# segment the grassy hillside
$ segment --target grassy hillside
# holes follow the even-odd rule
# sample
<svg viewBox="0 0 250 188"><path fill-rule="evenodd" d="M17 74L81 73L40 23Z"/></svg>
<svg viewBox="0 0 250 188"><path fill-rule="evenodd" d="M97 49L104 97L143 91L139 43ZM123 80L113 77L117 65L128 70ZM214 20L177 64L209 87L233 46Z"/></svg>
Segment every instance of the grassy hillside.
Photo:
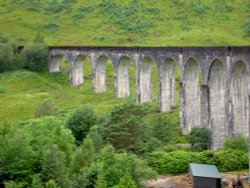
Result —
<svg viewBox="0 0 250 188"><path fill-rule="evenodd" d="M39 73L31 72L26 70L22 70L0 74L0 121L13 122L20 120L26 120L34 117L34 113L37 106L45 100L51 100L60 111L60 117L68 117L77 107L85 105L91 107L99 114L108 114L115 105L121 102L132 101L136 101L135 76L134 68L130 67L130 89L131 97L124 99L120 99L114 98L114 91L113 68L111 62L107 62L107 92L99 94L93 94L92 90L91 69L90 63L86 63L84 67L85 81L84 85L77 87L69 87L69 68L67 65L63 64L61 73L47 73L49 72ZM154 99L152 105L156 107L157 103L157 76L156 69L154 66L153 73ZM174 117L178 122L178 116ZM173 113L178 113L178 109Z"/></svg>
<svg viewBox="0 0 250 188"><path fill-rule="evenodd" d="M40 32L45 38L47 45L90 45L153 46L197 46L204 45L208 46L215 45L250 45L250 4L249 0L155 0L111 0L51 0L47 1L39 0L2 0L0 3L0 33L16 40L21 45L26 45L31 43L37 33Z"/></svg>

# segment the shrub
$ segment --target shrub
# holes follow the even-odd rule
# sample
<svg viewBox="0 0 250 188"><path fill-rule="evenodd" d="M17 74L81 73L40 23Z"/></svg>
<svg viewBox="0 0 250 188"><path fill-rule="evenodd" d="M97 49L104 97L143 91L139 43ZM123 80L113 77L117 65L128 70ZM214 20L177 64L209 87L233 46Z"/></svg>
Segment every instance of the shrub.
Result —
<svg viewBox="0 0 250 188"><path fill-rule="evenodd" d="M216 165L220 171L229 171L245 169L248 167L248 158L247 153L237 150L221 150L216 152L208 150L199 153L197 152L192 152L182 151L178 151L168 152L160 151L156 151L151 153L148 158L149 165L159 173L162 174L173 174L187 172L189 163L202 163L207 164Z"/></svg>
<svg viewBox="0 0 250 188"><path fill-rule="evenodd" d="M240 150L246 152L248 151L248 146L247 139L246 137L242 135L243 136L240 136L233 138L226 139L223 146L224 146L224 149L229 149Z"/></svg>
<svg viewBox="0 0 250 188"><path fill-rule="evenodd" d="M57 115L58 112L57 109L52 101L48 100L44 100L43 102L38 105L35 111L34 116L34 117L39 118L37 117L48 116L53 116Z"/></svg>
<svg viewBox="0 0 250 188"><path fill-rule="evenodd" d="M78 144L82 142L82 141L87 135L91 127L96 124L97 118L93 110L87 107L84 107L77 109L73 114L68 120L67 122L67 126L72 132Z"/></svg>
<svg viewBox="0 0 250 188"><path fill-rule="evenodd" d="M141 184L146 180L155 177L155 173L152 169L147 166L146 162L140 159L136 155L125 153L116 153L114 149L111 145L107 145L99 153L95 162L91 164L91 167L87 170L86 177L87 180L91 186L87 187L95 187L92 185L96 185L96 187L115 187L119 188L124 187L145 187Z"/></svg>
<svg viewBox="0 0 250 188"><path fill-rule="evenodd" d="M202 150L207 149L210 144L211 140L211 137L208 129L205 128L193 127L187 137L188 142L190 143L192 147L197 145L198 149Z"/></svg>
<svg viewBox="0 0 250 188"><path fill-rule="evenodd" d="M216 165L220 171L228 171L239 170L248 168L248 157L247 153L243 152L239 150L221 150L215 153L213 158L211 158L210 163Z"/></svg>
<svg viewBox="0 0 250 188"><path fill-rule="evenodd" d="M14 52L13 48L10 44L6 43L8 44L4 44L0 45L0 72L5 72L11 70L13 66L14 62Z"/></svg>
<svg viewBox="0 0 250 188"><path fill-rule="evenodd" d="M23 64L20 59L20 56L17 44L12 42L7 43L1 44L0 45L0 63L2 67L2 72L10 71L15 70L22 68L23 68Z"/></svg>
<svg viewBox="0 0 250 188"><path fill-rule="evenodd" d="M188 164L192 162L199 163L200 159L199 157L199 153L194 152L190 152L182 151L178 150L180 151L175 151L167 153L168 152L159 151L151 153L149 159L149 163L158 173L163 174L171 174L187 172L188 168Z"/></svg>
<svg viewBox="0 0 250 188"><path fill-rule="evenodd" d="M48 57L48 47L43 44L33 44L32 46L28 46L24 48L21 54L21 58L24 64L24 67L29 69L30 70L38 72L44 71L47 69Z"/></svg>

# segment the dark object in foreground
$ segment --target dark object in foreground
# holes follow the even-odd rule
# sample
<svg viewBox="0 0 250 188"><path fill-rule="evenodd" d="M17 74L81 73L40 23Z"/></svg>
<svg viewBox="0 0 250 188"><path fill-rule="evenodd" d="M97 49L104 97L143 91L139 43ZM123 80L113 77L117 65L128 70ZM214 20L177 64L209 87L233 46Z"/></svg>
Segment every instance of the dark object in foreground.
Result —
<svg viewBox="0 0 250 188"><path fill-rule="evenodd" d="M234 188L243 188L243 184L241 180L240 181L240 177L238 173L238 177L237 181L233 181L232 186Z"/></svg>
<svg viewBox="0 0 250 188"><path fill-rule="evenodd" d="M212 188L210 187L217 188L221 188L221 177L215 165L210 165L200 164L190 163L189 166L189 174L190 178L192 181L193 188Z"/></svg>

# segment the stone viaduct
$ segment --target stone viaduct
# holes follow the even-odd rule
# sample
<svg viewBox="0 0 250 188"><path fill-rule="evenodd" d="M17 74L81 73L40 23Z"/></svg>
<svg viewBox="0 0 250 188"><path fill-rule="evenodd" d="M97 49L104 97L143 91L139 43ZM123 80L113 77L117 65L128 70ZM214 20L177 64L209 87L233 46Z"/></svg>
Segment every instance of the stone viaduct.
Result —
<svg viewBox="0 0 250 188"><path fill-rule="evenodd" d="M180 73L180 111L181 127L185 135L195 126L210 128L212 137L212 149L216 150L220 148L225 138L242 134L249 136L250 120L250 46L245 47L50 47L49 54L50 61L49 68L49 72L59 72L61 59L64 58L70 65L70 81L72 86L76 86L84 83L83 68L84 61L86 58L92 63L92 82L94 93L106 92L106 61L111 59L114 70L114 79L115 97L120 98L130 96L129 79L129 64L133 64L136 71L136 98L138 103L151 102L153 97L152 90L152 65L155 64L158 72L158 101L159 107L162 112L169 112L176 104L175 90L176 86L174 77L176 68Z"/></svg>

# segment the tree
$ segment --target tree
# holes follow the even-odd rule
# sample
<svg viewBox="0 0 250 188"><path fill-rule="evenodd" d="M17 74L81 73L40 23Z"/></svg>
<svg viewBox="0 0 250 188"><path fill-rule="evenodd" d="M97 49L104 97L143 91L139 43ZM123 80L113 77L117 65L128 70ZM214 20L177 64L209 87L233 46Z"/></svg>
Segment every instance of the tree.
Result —
<svg viewBox="0 0 250 188"><path fill-rule="evenodd" d="M73 115L68 119L67 124L67 126L72 132L78 144L80 144L82 141L87 135L91 127L96 124L97 117L96 116L93 110L88 107L83 107L78 109L73 113Z"/></svg>
<svg viewBox="0 0 250 188"><path fill-rule="evenodd" d="M132 178L129 172L127 171L125 171L123 175L120 179L119 183L112 188L135 188L137 187L135 182Z"/></svg>
<svg viewBox="0 0 250 188"><path fill-rule="evenodd" d="M0 186L3 182L4 181L13 180L16 182L28 181L29 176L33 175L34 166L36 162L36 156L34 151L32 147L30 146L31 138L24 130L12 125L8 125L11 126L7 131L4 131L0 133Z"/></svg>
<svg viewBox="0 0 250 188"><path fill-rule="evenodd" d="M32 182L31 187L34 188L43 188L44 187L41 179L39 174L35 174L32 179Z"/></svg>
<svg viewBox="0 0 250 188"><path fill-rule="evenodd" d="M192 147L197 146L198 148L199 149L204 150L208 149L208 147L210 144L211 140L211 136L208 130L208 129L205 128L193 127L187 137L188 142L190 143Z"/></svg>
<svg viewBox="0 0 250 188"><path fill-rule="evenodd" d="M94 158L95 153L93 144L91 139L87 137L80 146L75 152L72 164L72 172L75 173L82 173L86 167L90 166L90 165Z"/></svg>
<svg viewBox="0 0 250 188"><path fill-rule="evenodd" d="M131 151L136 153L140 153L140 148L142 144L146 139L146 132L147 130L143 127L143 123L142 119L148 114L149 114L150 110L147 106L131 103L123 103L125 104L118 105L115 107L111 113L110 121L105 125L103 127L103 134L106 141L112 144L116 149L120 150L124 150Z"/></svg>
<svg viewBox="0 0 250 188"><path fill-rule="evenodd" d="M65 154L61 151L60 151L56 145L51 145L49 149L46 151L44 153L42 164L42 168L41 175L44 181L46 182L50 180L55 180L58 185L60 185L60 187L64 187L66 188L69 186L68 177L68 170L66 167L66 161Z"/></svg>
<svg viewBox="0 0 250 188"><path fill-rule="evenodd" d="M41 72L46 70L47 69L48 59L48 48L46 45L42 44L33 44L33 45L25 47L21 53L21 60L23 61L24 65L24 67L32 71Z"/></svg>
<svg viewBox="0 0 250 188"><path fill-rule="evenodd" d="M116 153L112 145L106 145L100 152L98 156L97 155L97 160L93 163L93 167L94 165L96 170L95 179L95 184L98 188L102 185L109 187L117 186L117 188L128 187L145 187L141 184L148 179L155 177L155 173L152 169L148 167L146 162L137 157L136 155L124 152L122 153Z"/></svg>
<svg viewBox="0 0 250 188"><path fill-rule="evenodd" d="M170 119L165 115L167 114L158 113L154 113L156 114L150 114L150 115L146 117L145 123L147 124L147 127L151 133L150 138L154 137L154 138L159 140L160 141L165 144L170 142L174 140L175 133L176 133L178 129L178 125L176 125L170 121Z"/></svg>
<svg viewBox="0 0 250 188"><path fill-rule="evenodd" d="M107 188L107 182L106 181L103 173L99 173L97 179L96 184L94 188Z"/></svg>
<svg viewBox="0 0 250 188"><path fill-rule="evenodd" d="M66 163L68 166L71 162L72 157L73 153L74 142L75 142L74 138L69 129L65 128L63 124L60 120L55 117L43 117L41 118L32 120L24 124L23 127L25 127L26 134L32 135L31 140L32 145L31 143L32 148L35 150L37 157L36 155L36 160L40 161L44 160L43 159L44 152L50 149L50 145L56 145L60 151L64 152L64 153L66 157Z"/></svg>

